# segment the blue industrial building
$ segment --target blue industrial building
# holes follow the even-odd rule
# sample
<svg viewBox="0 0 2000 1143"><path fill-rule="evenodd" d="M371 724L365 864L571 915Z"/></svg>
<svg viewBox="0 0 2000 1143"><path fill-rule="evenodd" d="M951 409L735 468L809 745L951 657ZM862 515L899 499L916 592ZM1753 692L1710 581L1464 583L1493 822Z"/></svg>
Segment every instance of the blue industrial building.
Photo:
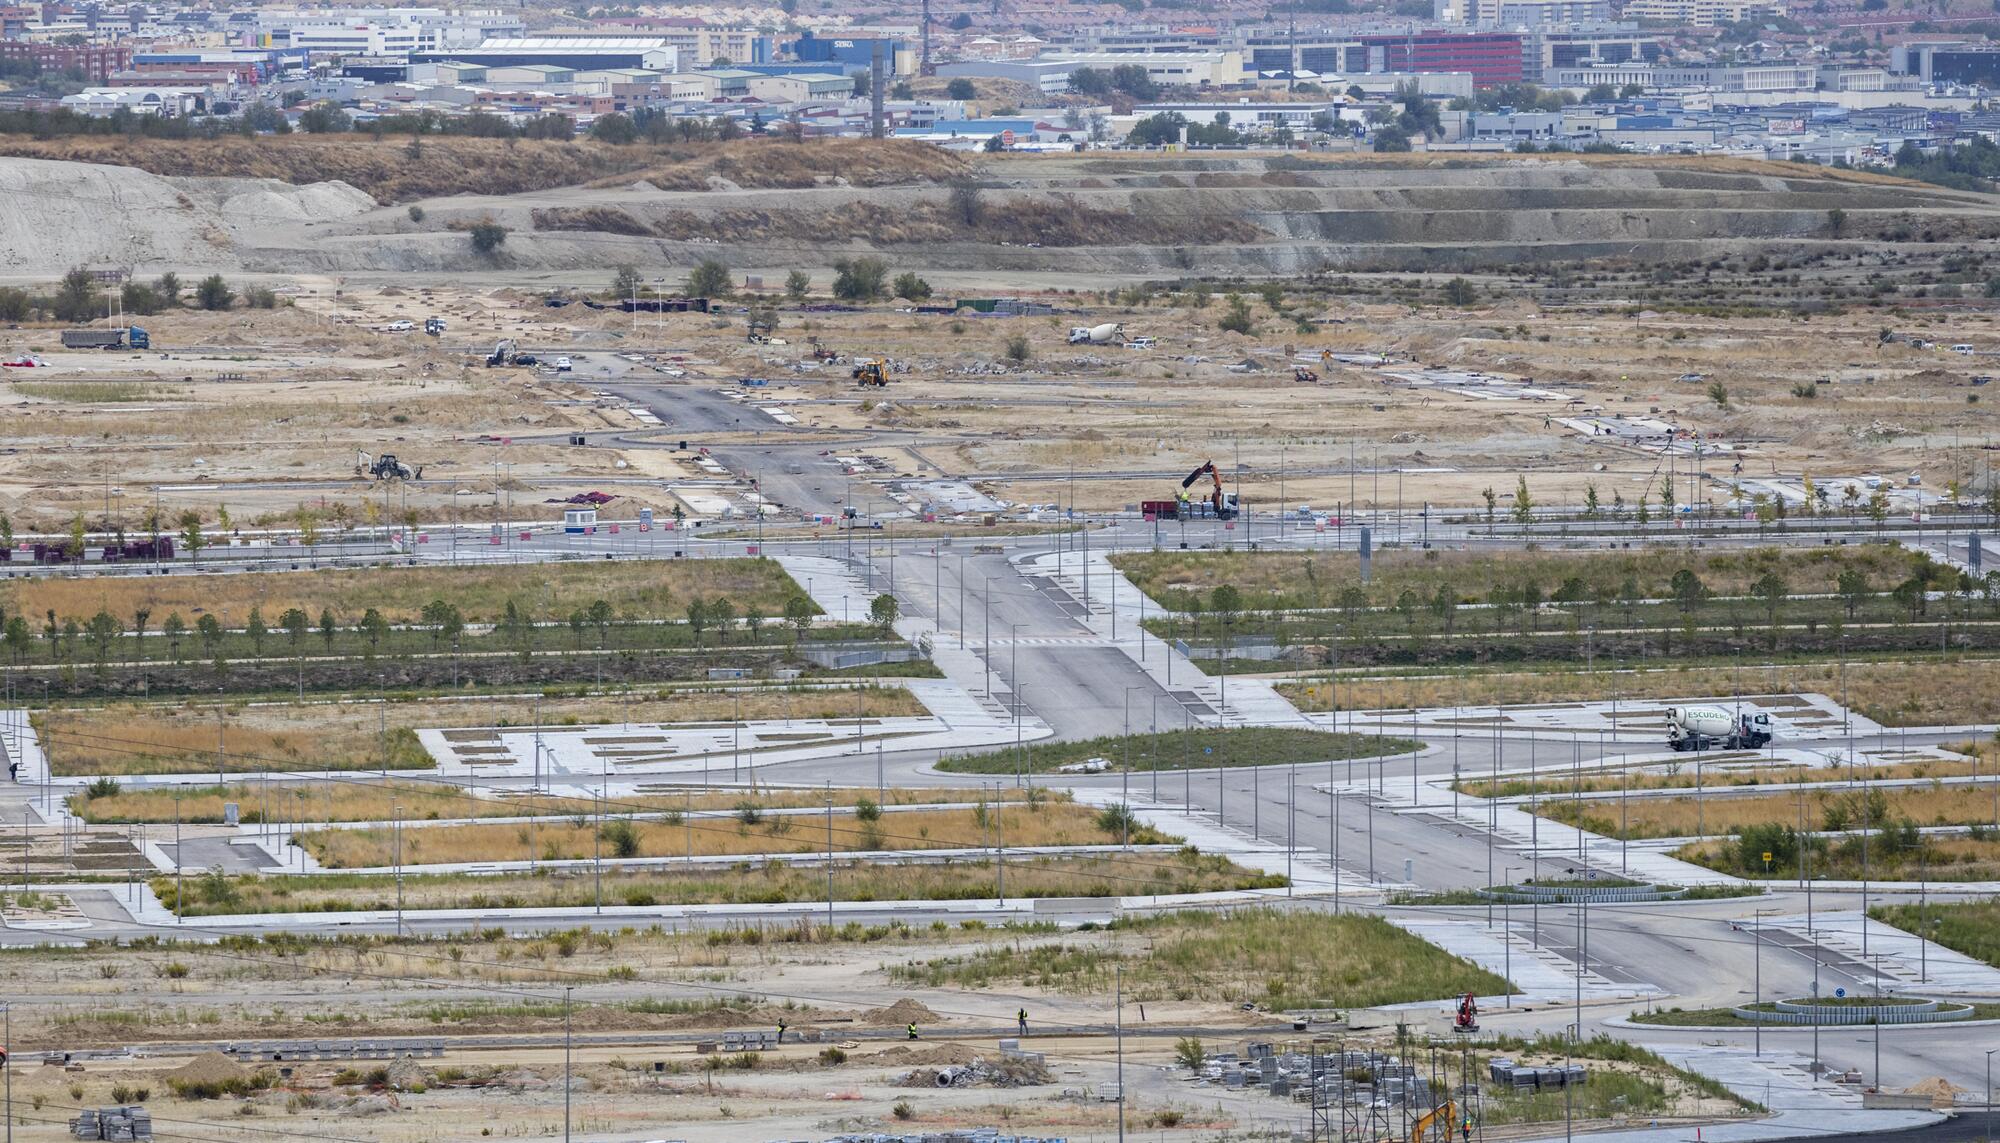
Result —
<svg viewBox="0 0 2000 1143"><path fill-rule="evenodd" d="M815 37L809 32L786 48L800 61L810 63L834 63L849 73L870 70L876 45L880 43L886 66L893 70L897 51L903 50L902 41L883 37Z"/></svg>

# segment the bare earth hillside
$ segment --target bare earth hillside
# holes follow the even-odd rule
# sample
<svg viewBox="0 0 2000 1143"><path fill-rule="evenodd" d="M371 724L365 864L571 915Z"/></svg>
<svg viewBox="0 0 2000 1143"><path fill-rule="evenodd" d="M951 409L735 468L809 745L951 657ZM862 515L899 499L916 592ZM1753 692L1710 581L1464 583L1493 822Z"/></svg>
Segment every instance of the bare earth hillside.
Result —
<svg viewBox="0 0 2000 1143"><path fill-rule="evenodd" d="M2000 198L1797 164L1676 157L1060 153L1042 156L966 156L907 141L840 140L796 144L769 138L663 147L461 139L392 142L293 137L178 144L138 140L0 140L0 151L93 161L0 158L0 185L28 207L0 221L0 246L15 274L51 277L76 264L127 266L141 272L214 268L274 274L486 274L504 279L594 277L622 262L667 277L708 256L753 271L823 270L839 259L878 250L902 267L975 288L1102 284L1175 278L1485 269L1593 261L1698 262L1722 253L1814 257L1831 250L1897 252L1922 261L2000 234ZM474 251L464 231L486 219L508 228L507 242L491 255Z"/></svg>

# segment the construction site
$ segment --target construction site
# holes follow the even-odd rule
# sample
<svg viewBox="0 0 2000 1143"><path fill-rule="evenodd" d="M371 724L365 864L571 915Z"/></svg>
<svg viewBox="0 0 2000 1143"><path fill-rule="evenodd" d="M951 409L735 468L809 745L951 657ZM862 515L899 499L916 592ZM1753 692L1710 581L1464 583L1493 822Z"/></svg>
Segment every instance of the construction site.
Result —
<svg viewBox="0 0 2000 1143"><path fill-rule="evenodd" d="M2000 349L1988 258L2000 197L1809 165L1637 155L958 154L898 141L625 148L446 138L419 171L376 142L210 140L183 152L138 138L6 143L0 245L28 315L0 330L0 751L0 883L13 1124L25 1138L426 1139L1065 1141L1274 1137L1345 1143L1475 1143L1617 1131L1621 1140L1923 1129L1976 1106L1977 1059L1955 1042L2000 1017L2000 952L1989 941L1996 614L1988 388ZM1815 1034L1867 998L1878 1044ZM111 216L141 210L159 223L135 240Z"/></svg>

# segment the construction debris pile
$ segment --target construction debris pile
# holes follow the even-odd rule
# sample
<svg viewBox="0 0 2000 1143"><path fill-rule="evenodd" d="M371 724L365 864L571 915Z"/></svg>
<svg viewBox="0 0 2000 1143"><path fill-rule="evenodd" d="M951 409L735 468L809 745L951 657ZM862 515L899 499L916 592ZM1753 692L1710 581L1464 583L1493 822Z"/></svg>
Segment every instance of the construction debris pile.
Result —
<svg viewBox="0 0 2000 1143"><path fill-rule="evenodd" d="M898 1087L1021 1087L1050 1083L1052 1078L1040 1053L1015 1053L1002 1056L998 1061L975 1059L968 1064L915 1068L899 1079Z"/></svg>

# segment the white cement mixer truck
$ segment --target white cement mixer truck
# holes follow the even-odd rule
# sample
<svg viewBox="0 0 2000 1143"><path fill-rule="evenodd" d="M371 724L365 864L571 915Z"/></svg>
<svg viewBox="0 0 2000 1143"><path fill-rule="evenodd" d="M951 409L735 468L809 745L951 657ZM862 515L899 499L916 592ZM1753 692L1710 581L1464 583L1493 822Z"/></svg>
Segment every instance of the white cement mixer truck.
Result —
<svg viewBox="0 0 2000 1143"><path fill-rule="evenodd" d="M1773 735L1769 715L1763 712L1736 714L1716 706L1667 708L1669 745L1676 751L1686 750L1760 748L1771 742Z"/></svg>
<svg viewBox="0 0 2000 1143"><path fill-rule="evenodd" d="M1105 323L1092 327L1072 327L1069 332L1068 344L1107 344L1118 338L1123 326L1118 323Z"/></svg>

